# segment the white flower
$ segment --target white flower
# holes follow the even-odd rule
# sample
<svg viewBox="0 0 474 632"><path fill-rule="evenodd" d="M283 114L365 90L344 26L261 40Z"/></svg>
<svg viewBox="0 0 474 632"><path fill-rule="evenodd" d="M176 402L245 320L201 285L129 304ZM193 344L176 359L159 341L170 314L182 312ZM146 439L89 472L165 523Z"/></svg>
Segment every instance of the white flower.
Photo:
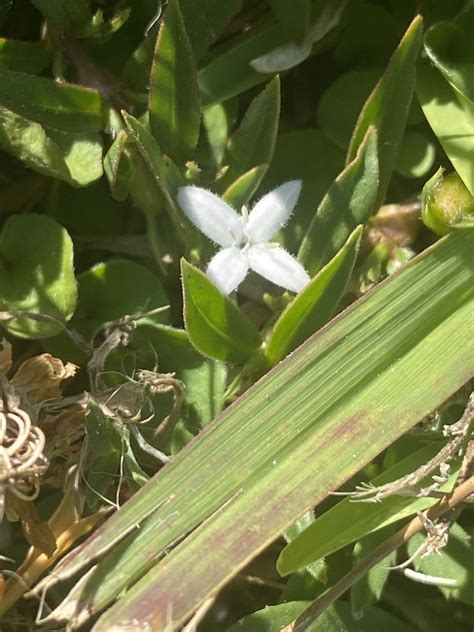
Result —
<svg viewBox="0 0 474 632"><path fill-rule="evenodd" d="M295 292L300 292L311 279L299 262L276 243L269 242L270 238L286 224L297 202L301 189L301 181L290 181L278 187L260 199L249 214L244 205L241 216L223 200L211 192L196 186L186 186L179 189L178 201L186 215L199 230L223 248L210 260L206 273L208 277L220 290L223 294L229 294L243 281L250 268L268 280L282 287Z"/></svg>

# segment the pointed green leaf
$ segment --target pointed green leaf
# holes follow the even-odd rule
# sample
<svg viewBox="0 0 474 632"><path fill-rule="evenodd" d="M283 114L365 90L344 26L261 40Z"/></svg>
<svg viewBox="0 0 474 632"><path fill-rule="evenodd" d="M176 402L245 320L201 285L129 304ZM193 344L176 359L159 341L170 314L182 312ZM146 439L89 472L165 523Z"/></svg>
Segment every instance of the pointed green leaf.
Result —
<svg viewBox="0 0 474 632"><path fill-rule="evenodd" d="M249 201L253 196L258 188L265 173L269 165L265 164L257 166L245 173L229 186L222 196L223 199L231 206L236 209L241 209L242 205L247 205Z"/></svg>
<svg viewBox="0 0 474 632"><path fill-rule="evenodd" d="M27 213L14 215L5 222L0 239L0 310L13 310L33 312L51 316L63 323L70 319L76 306L77 288L73 266L73 244L67 232L55 221L47 216ZM17 336L29 338L41 338L55 335L63 328L58 324L34 321L25 317L10 320L6 326L9 331Z"/></svg>
<svg viewBox="0 0 474 632"><path fill-rule="evenodd" d="M61 83L45 78L12 71L0 70L0 105L28 119L60 131L74 133L84 133L98 131L103 128L102 107L102 100L99 91L72 84Z"/></svg>
<svg viewBox="0 0 474 632"><path fill-rule="evenodd" d="M334 257L289 304L276 323L271 334L265 354L272 365L282 359L327 322L335 311L350 279L358 251L363 228L360 226L355 229L339 252Z"/></svg>
<svg viewBox="0 0 474 632"><path fill-rule="evenodd" d="M329 188L344 166L344 153L324 134L318 130L307 128L278 134L273 160L266 174L261 186L260 191L264 193L289 180L302 180L303 184L301 193L290 222L278 235L277 241L291 253L296 253L315 215L315 211ZM326 262L338 251L336 249L328 258ZM355 222L352 228L356 226L359 222ZM346 239L340 242L341 247ZM350 229L346 237L351 233Z"/></svg>
<svg viewBox="0 0 474 632"><path fill-rule="evenodd" d="M354 160L344 169L331 186L321 202L317 212L313 219L303 240L297 257L312 276L333 258L343 245L357 225L366 223L371 214L376 210L376 201L378 186L377 134L373 128L369 128L366 137L360 147Z"/></svg>
<svg viewBox="0 0 474 632"><path fill-rule="evenodd" d="M104 158L104 170L108 180L114 198L121 201L125 200L128 195L129 189L129 181L131 176L132 170L131 164L125 151L127 145L128 137L126 131L122 129L117 132L117 135Z"/></svg>
<svg viewBox="0 0 474 632"><path fill-rule="evenodd" d="M474 124L471 117L458 100L454 91L440 73L427 62L419 62L417 70L416 92L425 116L449 159L471 194L474 195L474 163L472 156L474 149Z"/></svg>
<svg viewBox="0 0 474 632"><path fill-rule="evenodd" d="M163 151L177 161L184 162L191 159L193 151L198 141L200 121L200 101L192 50L186 32L178 0L170 0L160 27L153 60L149 98L150 124L153 134Z"/></svg>
<svg viewBox="0 0 474 632"><path fill-rule="evenodd" d="M392 57L383 75L366 102L361 112L353 134L348 152L347 161L353 160L359 147L363 140L370 125L376 126L378 136L379 171L380 177L377 204L382 203L397 159L401 140L403 136L414 88L416 62L422 41L422 18L418 15L409 27Z"/></svg>
<svg viewBox="0 0 474 632"><path fill-rule="evenodd" d="M151 176L151 182L159 188L167 203L167 207L173 220L178 227L182 226L182 222L179 211L174 200L174 195L178 187L184 184L183 178L173 161L167 156L163 155L160 147L146 127L135 118L127 113L124 113L124 117L130 137L134 140L141 156ZM157 205L152 202L154 193L150 190L150 208ZM140 176L145 178L147 174L140 172Z"/></svg>
<svg viewBox="0 0 474 632"><path fill-rule="evenodd" d="M351 612L350 603L343 601L337 601L318 617L317 621L310 624L305 628L306 632L382 632L415 632L415 629L382 608L371 607L364 611L362 622ZM310 602L300 601L291 602L268 606L241 619L227 629L226 632L275 632L292 623L308 606Z"/></svg>
<svg viewBox="0 0 474 632"><path fill-rule="evenodd" d="M229 165L229 169L220 182L221 187L226 188L237 179L250 170L258 166L271 163L275 147L278 130L280 111L280 79L276 76L257 97L251 103L239 127L232 136L229 141L227 153L223 161Z"/></svg>
<svg viewBox="0 0 474 632"><path fill-rule="evenodd" d="M243 363L251 357L261 344L260 335L254 326L231 300L220 292L202 272L192 266L183 259L182 264L182 274L184 305L184 316L187 332L193 345L203 354L216 359L234 363Z"/></svg>

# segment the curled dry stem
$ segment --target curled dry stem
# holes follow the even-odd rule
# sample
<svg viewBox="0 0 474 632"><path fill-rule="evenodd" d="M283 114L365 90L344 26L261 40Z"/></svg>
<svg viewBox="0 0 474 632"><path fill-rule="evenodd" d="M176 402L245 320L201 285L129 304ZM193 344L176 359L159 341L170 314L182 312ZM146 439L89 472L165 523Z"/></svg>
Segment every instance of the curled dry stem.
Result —
<svg viewBox="0 0 474 632"><path fill-rule="evenodd" d="M0 518L3 516L6 490L25 500L34 500L39 494L39 478L47 470L49 463L44 454L45 442L45 436L40 428L32 425L30 417L25 411L18 407L19 401L14 389L5 376L0 376Z"/></svg>

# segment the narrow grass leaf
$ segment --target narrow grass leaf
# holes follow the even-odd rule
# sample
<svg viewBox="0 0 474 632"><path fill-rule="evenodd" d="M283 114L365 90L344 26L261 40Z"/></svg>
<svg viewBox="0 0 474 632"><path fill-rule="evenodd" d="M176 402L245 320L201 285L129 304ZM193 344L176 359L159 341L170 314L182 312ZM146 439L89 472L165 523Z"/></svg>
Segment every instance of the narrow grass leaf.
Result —
<svg viewBox="0 0 474 632"><path fill-rule="evenodd" d="M54 574L56 580L70 576L121 541L121 545L109 553L71 599L65 601L51 617L82 621L105 607L129 586L127 594L95 624L94 632L108 630L113 625L128 625L132 618L160 628L167 624L167 604L173 600L173 627L178 627L204 599L213 594L294 521L335 489L470 379L472 372L472 339L465 325L472 309L471 241L467 231L458 231L441 240L337 317L254 386L210 425L87 541L62 561ZM180 539L181 543L146 574L160 553ZM129 532L150 515L138 532Z"/></svg>

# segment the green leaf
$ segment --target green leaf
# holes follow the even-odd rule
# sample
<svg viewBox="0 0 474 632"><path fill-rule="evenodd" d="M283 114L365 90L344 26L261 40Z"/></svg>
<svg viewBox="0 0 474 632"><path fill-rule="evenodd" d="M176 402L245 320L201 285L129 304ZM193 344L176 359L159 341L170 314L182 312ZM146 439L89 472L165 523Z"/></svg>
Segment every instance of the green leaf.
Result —
<svg viewBox="0 0 474 632"><path fill-rule="evenodd" d="M269 165L264 164L253 168L241 176L233 183L229 186L227 190L223 193L222 198L231 206L236 209L241 209L242 205L247 205L249 201L253 196L258 188L265 173Z"/></svg>
<svg viewBox="0 0 474 632"><path fill-rule="evenodd" d="M201 0L197 3L193 0L180 0L181 11L195 59L202 57L229 21L240 9L242 4L242 0L227 0L223 3L222 0Z"/></svg>
<svg viewBox="0 0 474 632"><path fill-rule="evenodd" d="M278 560L278 569L281 574L286 575L330 554L363 537L395 522L433 505L437 499L429 498L414 498L398 496L393 496L384 499L382 503L354 503L348 498L342 500L316 519L302 534L283 549ZM416 451L371 480L370 484L377 486L387 483L413 471L437 453L441 446L438 442L433 441ZM450 482L455 482L452 476Z"/></svg>
<svg viewBox="0 0 474 632"><path fill-rule="evenodd" d="M26 41L2 38L0 38L0 68L18 72L29 73L38 73L42 71L51 63L52 57L52 52L48 50L43 42Z"/></svg>
<svg viewBox="0 0 474 632"><path fill-rule="evenodd" d="M79 298L79 306L81 314L87 315L87 320L100 325L126 315L132 315L149 311L168 304L168 299L159 278L145 267L128 260L115 259L104 263L99 263L78 276L80 287ZM167 311L157 315L158 321L166 323L168 319Z"/></svg>
<svg viewBox="0 0 474 632"><path fill-rule="evenodd" d="M379 175L377 155L377 134L373 128L369 128L366 136L354 160L344 169L331 186L321 202L315 215L303 240L297 257L312 276L319 270L338 252L357 225L366 223L371 214L376 210L376 202L379 180Z"/></svg>
<svg viewBox="0 0 474 632"><path fill-rule="evenodd" d="M280 111L280 81L276 76L252 102L244 116L239 127L229 140L228 149L223 161L229 165L228 171L219 183L222 188L226 188L233 182L255 167L270 164L273 156L278 130Z"/></svg>
<svg viewBox="0 0 474 632"><path fill-rule="evenodd" d="M348 152L347 161L353 160L359 147L363 140L368 129L372 125L376 127L378 136L379 173L379 189L377 199L377 205L383 202L386 192L397 158L406 123L414 88L416 62L422 41L422 18L418 15L409 27L392 57L383 75L366 102L361 112L353 134Z"/></svg>
<svg viewBox="0 0 474 632"><path fill-rule="evenodd" d="M382 74L382 70L352 70L338 77L327 89L323 94L319 102L317 114L318 123L323 132L329 136L336 144L346 151L360 112L368 97Z"/></svg>
<svg viewBox="0 0 474 632"><path fill-rule="evenodd" d="M474 163L472 159L472 153L474 149L474 124L469 114L463 107L457 98L453 90L436 69L426 62L419 62L417 69L417 75L416 92L425 116L452 164L472 195L474 195Z"/></svg>
<svg viewBox="0 0 474 632"><path fill-rule="evenodd" d="M450 529L447 545L440 550L440 555L433 554L425 557L418 556L412 561L416 570L426 574L453 580L457 583L457 587L440 587L441 592L449 599L458 599L474 607L474 553L470 536L458 523L454 523ZM418 534L408 542L408 555L412 556L425 539L425 535Z"/></svg>
<svg viewBox="0 0 474 632"><path fill-rule="evenodd" d="M321 614L316 621L306 627L307 632L381 632L415 632L415 629L381 608L371 607L364 612L363 623L353 616L348 602L338 601ZM227 629L226 632L275 632L290 624L295 619L308 607L309 602L300 601L268 606L262 610L248 615Z"/></svg>
<svg viewBox="0 0 474 632"><path fill-rule="evenodd" d="M211 61L198 72L198 81L202 97L202 103L206 106L224 101L240 94L250 88L266 81L268 76L252 69L249 62L287 41L286 33L276 24L257 32L251 30L246 39Z"/></svg>
<svg viewBox="0 0 474 632"><path fill-rule="evenodd" d="M228 138L230 123L228 113L224 104L217 103L217 104L203 108L202 115L203 130L207 144L207 150L209 151L216 166L220 166L223 158Z"/></svg>
<svg viewBox="0 0 474 632"><path fill-rule="evenodd" d="M79 26L91 19L91 15L87 0L32 0L32 2L43 14L47 20L51 22L60 29L68 32L73 31L76 26Z"/></svg>
<svg viewBox="0 0 474 632"><path fill-rule="evenodd" d="M41 215L24 213L12 216L5 222L0 240L0 309L34 312L51 316L63 323L70 319L74 311L77 297L77 289L73 265L73 244L66 230L50 218ZM10 332L18 336L28 338L41 338L55 335L62 329L60 323L38 322L24 317L11 320L5 325Z"/></svg>
<svg viewBox="0 0 474 632"><path fill-rule="evenodd" d="M92 400L89 404L90 410L86 420L86 430L87 440L85 444L86 448L83 456L84 478L86 487L85 498L89 509L93 510L98 508L107 492L117 480L117 476L124 447L123 442L123 434L118 424L114 423L111 419L107 419L97 404Z"/></svg>
<svg viewBox="0 0 474 632"><path fill-rule="evenodd" d="M450 84L455 89L474 104L474 51L472 45L472 35L467 28L467 32L462 28L466 21L474 22L474 6L470 10L462 13L456 22L440 22L432 26L425 34L424 43L425 50L432 62Z"/></svg>
<svg viewBox="0 0 474 632"><path fill-rule="evenodd" d="M397 172L407 177L414 178L419 178L427 174L433 166L436 154L436 150L434 144L425 134L415 131L406 133L401 143L400 150L395 167Z"/></svg>
<svg viewBox="0 0 474 632"><path fill-rule="evenodd" d="M472 337L465 323L470 319L474 291L469 263L473 246L467 230L449 234L357 302L264 377L216 419L113 516L93 537L63 559L53 572L56 580L66 579L107 552L94 571L53 613L55 620L66 618L71 625L105 609L127 587L127 593L95 622L96 632L144 621L158 629L166 627L169 595L173 594L173 627L179 627L209 595L213 594L308 509L319 502L468 381L472 374ZM158 554L168 551L156 564ZM177 584L184 590L176 594ZM135 525L144 522L137 532Z"/></svg>
<svg viewBox="0 0 474 632"><path fill-rule="evenodd" d="M182 330L163 325L145 318L138 321L131 345L131 349L147 349L151 346L156 352L156 359L159 371L175 373L177 378L183 382L185 387L185 399L181 414L181 420L176 429L173 438L172 446L174 453L195 434L206 426L222 409L224 402L224 393L226 382L226 368L223 363L202 356L192 345L186 332Z"/></svg>
<svg viewBox="0 0 474 632"><path fill-rule="evenodd" d="M118 319L126 315L135 315L168 305L168 299L159 278L145 267L128 260L115 259L95 265L78 276L79 288L77 311L70 326L90 340L104 324ZM48 342L48 349L52 352L78 363L84 360L84 355L74 346L66 335L63 334ZM152 317L158 322L167 324L169 320L168 310L164 310Z"/></svg>
<svg viewBox="0 0 474 632"><path fill-rule="evenodd" d="M289 304L276 323L270 336L267 348L265 353L271 365L275 364L298 346L327 322L335 311L350 279L359 248L363 228L359 226L352 233L345 244L334 257Z"/></svg>
<svg viewBox="0 0 474 632"><path fill-rule="evenodd" d="M153 133L163 151L177 161L185 162L190 159L199 137L200 117L200 101L192 50L186 32L179 6L178 0L170 0L158 34L151 74L151 80L149 96L150 124Z"/></svg>
<svg viewBox="0 0 474 632"><path fill-rule="evenodd" d="M78 134L62 133L55 130L44 128L38 123L33 122L6 109L0 107L0 147L22 161L31 168L40 173L57 178L76 186L87 186L101 177L102 173L102 138L97 134Z"/></svg>
<svg viewBox="0 0 474 632"><path fill-rule="evenodd" d="M295 3L290 0L270 0L270 3L278 19L284 26L289 39L298 41L303 39L307 32L311 15L311 0L303 0L299 3Z"/></svg>
<svg viewBox="0 0 474 632"><path fill-rule="evenodd" d="M131 115L124 113L124 117L129 135L135 142L140 155L144 161L153 183L157 185L165 199L172 218L177 226L181 228L182 222L181 217L174 200L174 195L178 187L184 184L183 178L176 166L170 158L162 153L161 148L146 127ZM150 208L156 207L156 201L153 205L153 197L156 197L153 192L153 188L150 188L149 194L150 200Z"/></svg>
<svg viewBox="0 0 474 632"><path fill-rule="evenodd" d="M132 173L132 167L125 151L127 145L128 137L126 131L122 129L117 132L117 135L104 158L104 170L108 180L113 197L118 200L122 201L127 198L129 190L129 183Z"/></svg>
<svg viewBox="0 0 474 632"><path fill-rule="evenodd" d="M99 91L72 84L56 82L52 80L22 73L0 70L0 105L30 120L63 132L78 133L96 132L103 128L102 101Z"/></svg>
<svg viewBox="0 0 474 632"><path fill-rule="evenodd" d="M301 194L289 224L279 233L277 241L291 252L297 252L303 238L315 214L315 210L329 187L344 165L344 155L339 148L318 130L310 129L305 129L279 134L277 141L273 160L259 190L260 194L269 191L286 181L294 179L301 179L303 183ZM343 238L340 247L345 242ZM359 223L355 222L353 228Z"/></svg>
<svg viewBox="0 0 474 632"><path fill-rule="evenodd" d="M231 300L222 294L201 272L182 259L182 273L184 308L184 315L186 330L193 345L203 354L216 359L234 363L243 363L254 355L261 343L260 335L254 326Z"/></svg>
<svg viewBox="0 0 474 632"><path fill-rule="evenodd" d="M378 602L381 596L392 567L396 565L397 551L395 550L384 559L369 569L366 575L353 584L351 588L351 609L357 619L364 615L368 607ZM354 562L354 566L371 553L371 551L384 542L392 535L395 530L395 524L388 527L374 532L355 544L353 554Z"/></svg>

